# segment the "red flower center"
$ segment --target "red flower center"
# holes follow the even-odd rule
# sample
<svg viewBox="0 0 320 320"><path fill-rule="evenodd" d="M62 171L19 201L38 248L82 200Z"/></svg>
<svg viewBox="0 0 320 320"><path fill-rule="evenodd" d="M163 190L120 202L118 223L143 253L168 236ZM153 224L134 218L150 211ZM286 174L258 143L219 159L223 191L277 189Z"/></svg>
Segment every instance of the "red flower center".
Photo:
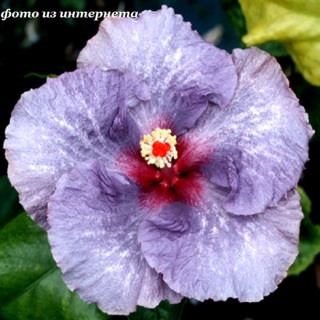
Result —
<svg viewBox="0 0 320 320"><path fill-rule="evenodd" d="M121 155L120 166L121 170L131 179L135 181L141 188L141 194L140 199L143 206L153 210L160 209L164 206L174 201L181 201L195 207L204 196L207 180L201 171L201 166L207 162L211 153L209 148L190 141L182 141L177 142L177 151L179 155L177 159L173 161L171 167L158 168L154 165L147 164L144 158L138 153L129 152ZM171 146L157 141L152 144L154 155L163 157Z"/></svg>

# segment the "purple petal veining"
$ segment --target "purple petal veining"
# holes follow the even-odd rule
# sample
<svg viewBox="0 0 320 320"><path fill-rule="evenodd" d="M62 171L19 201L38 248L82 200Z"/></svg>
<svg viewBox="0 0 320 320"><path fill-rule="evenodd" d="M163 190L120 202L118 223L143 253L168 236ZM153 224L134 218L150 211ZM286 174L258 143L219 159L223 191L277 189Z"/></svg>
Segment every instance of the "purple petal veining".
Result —
<svg viewBox="0 0 320 320"><path fill-rule="evenodd" d="M154 307L162 300L167 299L172 302L179 302L182 298L170 289L159 274L150 268L141 252L137 237L138 227L147 214L143 211L137 212L137 197L138 189L136 185L132 185L125 177L118 173L108 171L102 161L95 160L77 165L69 174L65 174L58 182L56 192L49 200L49 223L51 227L49 231L49 238L53 254L64 275L64 280L72 290L76 290L84 300L97 302L101 309L112 314L121 314L134 311L137 303L147 307Z"/></svg>
<svg viewBox="0 0 320 320"><path fill-rule="evenodd" d="M198 33L192 30L190 23L185 23L180 15L175 15L172 9L163 6L162 10L154 12L146 11L140 14L139 19L106 19L101 23L98 34L92 38L81 52L78 59L78 66L97 65L106 70L110 69L129 70L144 80L148 85L152 94L150 107L139 110L136 120L142 130L150 130L150 119L169 116L178 135L191 127L208 105L203 97L220 106L226 106L232 98L237 82L237 75L230 55L206 42L200 37ZM188 102L186 97L190 97ZM144 116L140 114L148 113Z"/></svg>
<svg viewBox="0 0 320 320"><path fill-rule="evenodd" d="M202 301L206 299L225 300L230 297L237 298L241 301L251 302L260 300L266 295L275 290L278 284L286 276L287 266L292 264L297 254L297 250L299 227L302 216L298 195L292 192L288 195L288 199L283 199L274 207L270 207L263 213L250 216L241 216L228 213L223 207L224 195L212 189L211 197L204 202L202 208L193 208L174 204L166 208L159 214L155 216L150 216L141 223L139 230L139 240L141 244L143 253L151 267L163 275L164 279L172 289L182 294Z"/></svg>
<svg viewBox="0 0 320 320"><path fill-rule="evenodd" d="M50 196L54 191L57 180L77 164L92 158L102 159L110 166L114 166L114 159L117 151L127 140L139 143L139 134L135 124L127 114L127 109L135 107L139 103L145 104L150 97L147 87L132 74L115 71L104 72L95 67L88 67L64 74L55 79L48 79L47 83L40 88L24 93L14 109L9 125L6 130L6 140L4 145L9 165L8 175L12 183L19 192L20 201L26 210L36 222L47 230L48 226L46 219L47 203ZM116 138L114 130L118 131L118 140L114 141Z"/></svg>

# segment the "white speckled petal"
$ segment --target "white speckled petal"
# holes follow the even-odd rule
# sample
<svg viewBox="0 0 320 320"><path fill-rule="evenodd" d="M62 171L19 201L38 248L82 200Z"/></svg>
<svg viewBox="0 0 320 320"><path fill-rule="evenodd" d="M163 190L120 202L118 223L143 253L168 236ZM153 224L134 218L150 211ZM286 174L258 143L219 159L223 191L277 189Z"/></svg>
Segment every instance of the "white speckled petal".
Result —
<svg viewBox="0 0 320 320"><path fill-rule="evenodd" d="M236 214L252 214L264 211L266 207L277 203L290 190L296 187L305 163L308 158L308 143L313 132L309 124L306 112L288 86L288 82L279 65L273 57L257 48L253 48L245 50L234 50L233 57L239 78L239 82L233 100L225 109L209 108L198 122L196 131L189 133L205 140L211 139L214 151L212 164L204 169L211 181L225 187L230 187L231 191L225 203L225 209Z"/></svg>
<svg viewBox="0 0 320 320"><path fill-rule="evenodd" d="M48 79L47 83L38 89L24 93L14 109L10 123L6 130L6 140L4 145L9 166L8 174L11 182L18 191L20 196L20 201L26 210L42 227L47 228L46 215L48 197L54 192L56 182L62 174L72 169L76 163L85 161L92 158L102 159L112 167L119 151L128 145L137 144L140 138L139 131L134 122L128 114L128 110L145 103L150 97L147 86L131 74L114 71L103 72L98 68L89 67L66 73L55 79Z"/></svg>
<svg viewBox="0 0 320 320"><path fill-rule="evenodd" d="M151 216L140 225L138 238L141 243L142 252L151 267L155 268L157 272L162 273L164 281L175 291L185 296L202 301L206 299L225 300L230 297L237 298L242 302L251 302L258 301L276 289L278 284L282 281L298 253L299 226L303 215L299 203L299 197L293 190L287 198L280 201L276 206L268 208L264 213L248 216L241 216L228 213L224 210L222 205L224 196L219 195L216 190L208 200L200 207L193 208L177 203L171 205L162 211L161 215Z"/></svg>
<svg viewBox="0 0 320 320"><path fill-rule="evenodd" d="M153 125L147 121L151 119L167 118L178 134L191 127L207 106L207 102L203 100L204 95L212 102L221 106L227 105L232 97L237 81L237 75L230 55L224 51L217 48L203 40L198 33L192 30L190 23L186 23L180 15L175 15L173 9L163 6L161 10L153 12L149 11L142 12L137 19L106 18L100 25L99 32L90 40L80 54L78 60L78 67L92 65L99 66L104 69L130 70L146 82L152 93L151 107L148 111L149 118L140 114L136 117L146 121L140 126ZM195 102L191 104L187 100Z"/></svg>
<svg viewBox="0 0 320 320"><path fill-rule="evenodd" d="M63 273L63 277L70 289L78 292L81 298L88 302L95 303L104 311L110 314L128 314L136 309L137 304L151 308L157 306L161 300L167 299L173 303L181 301L181 296L173 291L163 282L162 277L149 267L144 258L137 240L138 227L145 215L138 204L138 189L135 185L131 185L125 177L117 172L107 171L103 163L98 161L90 161L86 163L79 164L69 173L61 177L57 184L57 189L49 201L49 208L48 219L50 226L48 233L53 255Z"/></svg>

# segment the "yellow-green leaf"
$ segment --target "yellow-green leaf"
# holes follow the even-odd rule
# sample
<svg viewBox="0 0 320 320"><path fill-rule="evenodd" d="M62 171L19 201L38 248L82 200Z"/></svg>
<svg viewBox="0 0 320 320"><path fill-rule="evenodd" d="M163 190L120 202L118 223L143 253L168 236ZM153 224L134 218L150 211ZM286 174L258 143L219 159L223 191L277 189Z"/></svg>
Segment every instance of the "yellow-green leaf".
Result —
<svg viewBox="0 0 320 320"><path fill-rule="evenodd" d="M320 86L320 0L314 0L303 1L299 0L254 0L239 0L246 19L246 23L248 32L243 38L244 43L249 46L263 43L269 41L278 41L283 43L295 62L297 66L306 79L312 84Z"/></svg>

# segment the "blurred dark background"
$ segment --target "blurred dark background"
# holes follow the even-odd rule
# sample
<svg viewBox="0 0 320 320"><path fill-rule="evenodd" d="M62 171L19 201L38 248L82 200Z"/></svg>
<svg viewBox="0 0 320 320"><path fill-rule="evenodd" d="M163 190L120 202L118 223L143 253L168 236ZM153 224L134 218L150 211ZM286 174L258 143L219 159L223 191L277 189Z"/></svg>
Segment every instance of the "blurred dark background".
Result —
<svg viewBox="0 0 320 320"><path fill-rule="evenodd" d="M66 71L70 71L76 69L76 60L79 52L90 38L97 33L99 22L89 18L81 19L41 18L42 11L113 11L119 10L132 11L141 11L147 9L159 9L162 3L174 8L176 12L182 14L185 20L191 22L193 27L201 34L206 34L208 40L215 42L217 46L231 52L233 48L242 46L238 30L236 31L225 13L233 6L236 1L201 0L141 1L127 0L123 1L107 0L97 0L93 1L81 0L55 0L49 1L29 0L22 2L12 0L0 1L0 13L10 7L12 11L36 11L40 12L39 18L31 19L8 18L4 21L0 20L0 73L1 77L0 96L0 127L0 140L4 141L4 131L9 122L11 111L23 92L38 87L44 83L46 76L51 74L58 75ZM283 319L281 312L287 315L285 319L296 319L295 314L302 311L305 319L320 319L320 312L318 306L320 302L320 268L318 263L315 263L298 276L286 278L280 286L278 290L258 303L240 303L234 300L223 302L208 301L203 303L188 302L184 310L182 319ZM278 59L289 76L291 84L294 90L300 97L303 104L308 105L307 112L316 113L315 108L320 104L310 101L312 96L319 101L320 95L319 90L307 84L297 72L292 72L294 66L290 58L285 56ZM319 164L319 144L316 136L311 144L310 156L311 160L307 165L307 170L301 183L313 201L313 219L319 223L319 217L314 212L319 210L318 190L314 187L315 183L320 177ZM2 151L0 161L0 175L6 175L7 164ZM237 23L241 24L239 28L245 28L243 24L243 17L239 16ZM112 319L121 319L121 317L112 317Z"/></svg>

